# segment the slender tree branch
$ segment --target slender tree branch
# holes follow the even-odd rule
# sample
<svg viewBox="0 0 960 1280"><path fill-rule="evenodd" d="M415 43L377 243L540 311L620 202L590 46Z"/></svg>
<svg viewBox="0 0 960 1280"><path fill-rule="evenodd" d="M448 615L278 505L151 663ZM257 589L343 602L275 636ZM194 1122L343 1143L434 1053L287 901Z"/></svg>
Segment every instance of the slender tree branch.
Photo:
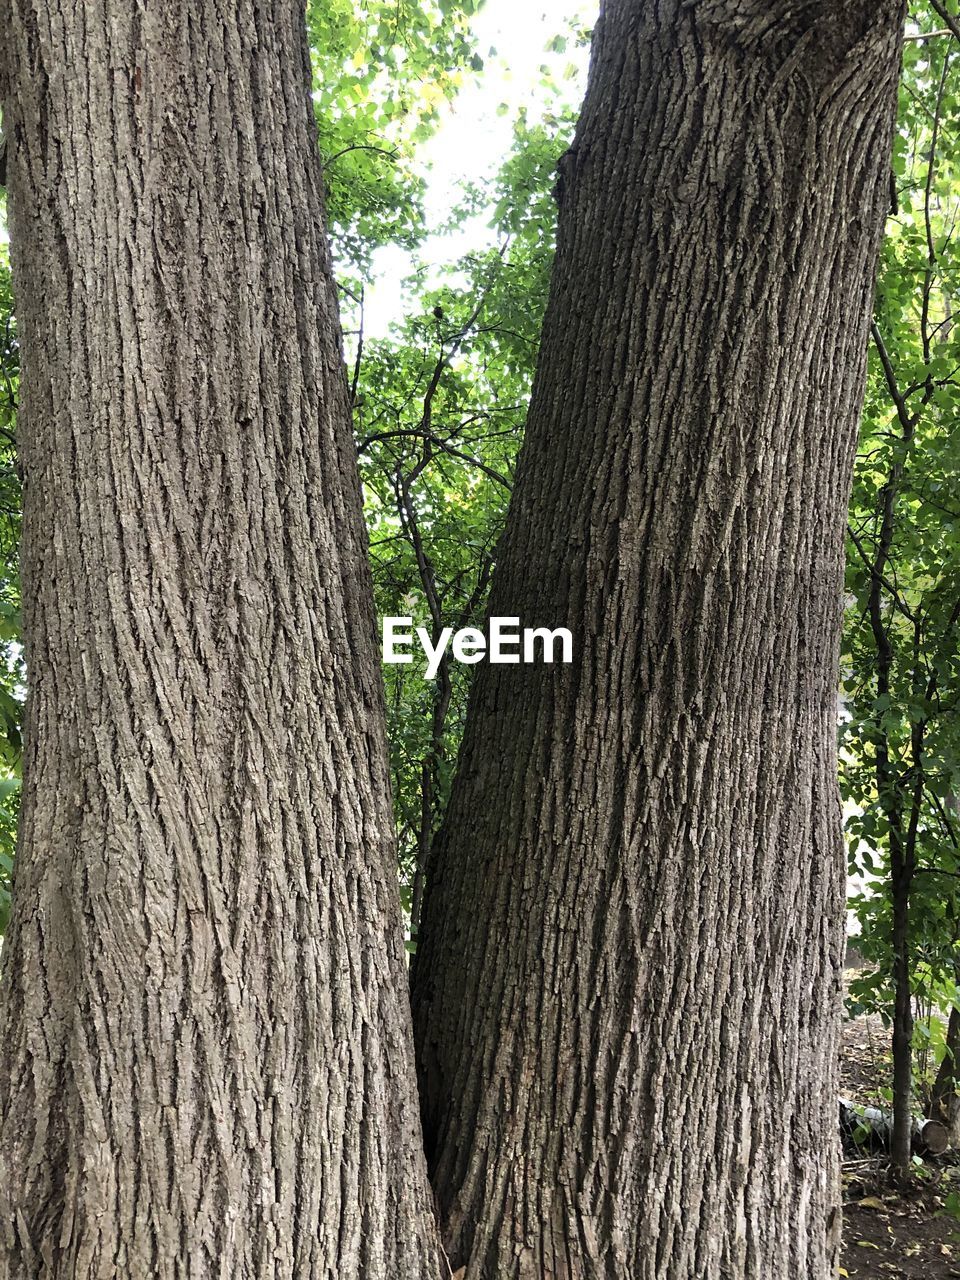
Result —
<svg viewBox="0 0 960 1280"><path fill-rule="evenodd" d="M932 227L931 205L936 166L942 108L949 62L949 50L943 60L935 107L924 195L924 220L927 249L927 264L924 274L921 309L921 339L925 365L929 365L931 356L931 338L929 321L934 272L937 262L937 256Z"/></svg>
<svg viewBox="0 0 960 1280"><path fill-rule="evenodd" d="M946 25L950 32L960 41L960 20L950 13L943 0L930 0L930 6Z"/></svg>
<svg viewBox="0 0 960 1280"><path fill-rule="evenodd" d="M335 153L324 161L324 167L331 165L338 159L349 153L356 151L371 152L382 155L390 159L395 159L398 154L397 148L388 149L369 144L359 144L346 147Z"/></svg>
<svg viewBox="0 0 960 1280"><path fill-rule="evenodd" d="M362 453L370 444L396 438L413 438L428 441L443 452L468 463L508 490L512 490L512 483L509 478L478 458L459 449L440 437L418 428L413 428L369 434L360 441L359 448Z"/></svg>
<svg viewBox="0 0 960 1280"><path fill-rule="evenodd" d="M900 594L896 587L882 572L879 566L882 561L872 561L866 552L861 541L851 526L848 525L848 533L862 559L875 581L886 589L898 611L911 623L915 623L915 616L902 601Z"/></svg>
<svg viewBox="0 0 960 1280"><path fill-rule="evenodd" d="M356 356L351 387L351 405L356 405L364 345L364 312L365 290L362 286L359 301L360 310L358 335Z"/></svg>
<svg viewBox="0 0 960 1280"><path fill-rule="evenodd" d="M946 832L955 850L959 847L957 835L940 798L934 791L931 791L931 797Z"/></svg>
<svg viewBox="0 0 960 1280"><path fill-rule="evenodd" d="M905 398L899 388L894 368L878 325L875 321L871 321L871 334L880 358L888 389L897 411L898 417L905 437L915 429L917 418L911 414Z"/></svg>

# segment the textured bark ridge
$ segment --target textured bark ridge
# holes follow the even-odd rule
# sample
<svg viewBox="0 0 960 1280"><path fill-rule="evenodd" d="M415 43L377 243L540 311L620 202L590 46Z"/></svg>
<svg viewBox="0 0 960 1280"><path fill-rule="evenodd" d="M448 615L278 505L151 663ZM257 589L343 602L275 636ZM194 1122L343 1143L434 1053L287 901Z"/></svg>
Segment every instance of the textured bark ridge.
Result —
<svg viewBox="0 0 960 1280"><path fill-rule="evenodd" d="M815 3L607 0L595 38L588 96L574 145L562 168L559 248L520 473L495 582L490 612L575 631L572 667L480 667L448 819L434 855L414 976L414 1012L428 1153L453 1267L466 1264L468 1280L605 1277L615 1280L820 1280L834 1274L839 1224L835 1086L843 881L835 759L836 685L844 516L861 402L872 285L886 207L903 7L899 0Z"/></svg>
<svg viewBox="0 0 960 1280"><path fill-rule="evenodd" d="M30 679L22 836L0 992L0 1273L4 1280L386 1278L440 1275L417 1118L370 585L312 118L303 16L292 3L48 3L7 0L4 83L15 276L23 350L24 586Z"/></svg>

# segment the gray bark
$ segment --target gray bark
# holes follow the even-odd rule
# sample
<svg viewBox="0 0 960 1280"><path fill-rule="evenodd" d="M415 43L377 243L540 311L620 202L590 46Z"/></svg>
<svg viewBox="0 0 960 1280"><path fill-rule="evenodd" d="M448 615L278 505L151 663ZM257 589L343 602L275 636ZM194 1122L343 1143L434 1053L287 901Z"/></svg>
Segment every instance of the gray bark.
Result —
<svg viewBox="0 0 960 1280"><path fill-rule="evenodd" d="M430 869L414 982L414 1013L428 1154L451 1262L471 1279L754 1280L835 1275L839 1227L836 1061L842 945L843 866L835 751L844 518L861 404L873 280L889 190L889 155L904 8L900 0L782 3L753 0L607 0L595 36L588 92L575 143L561 166L559 246L524 448L489 611L575 632L572 667L478 667L456 784Z"/></svg>
<svg viewBox="0 0 960 1280"><path fill-rule="evenodd" d="M441 1274L419 1137L371 589L314 134L304 20L296 4L200 1L134 4L6 1L2 74L15 282L23 352L24 612L29 678L22 830L0 992L0 1276L3 1280L419 1278Z"/></svg>

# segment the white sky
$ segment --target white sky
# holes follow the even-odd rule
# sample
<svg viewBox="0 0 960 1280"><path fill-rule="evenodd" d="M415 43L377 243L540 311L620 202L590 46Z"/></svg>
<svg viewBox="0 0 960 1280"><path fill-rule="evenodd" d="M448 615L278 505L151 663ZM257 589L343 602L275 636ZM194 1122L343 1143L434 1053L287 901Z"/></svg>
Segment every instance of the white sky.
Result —
<svg viewBox="0 0 960 1280"><path fill-rule="evenodd" d="M575 17L592 24L600 4L596 0L505 0L488 0L474 22L477 48L486 65L477 83L465 86L445 114L436 134L420 147L419 159L428 171L426 205L428 227L438 228L456 199L462 183L492 180L511 147L513 124L521 107L527 106L529 119L536 119L547 105L539 84L541 63L549 65L557 79L569 63L577 64L579 74L563 83L566 98L578 106L583 95L588 51L569 45L564 53L547 52L546 45L555 36L565 34ZM402 281L411 269L411 256L397 247L382 249L374 259L376 285L367 291L365 302L365 331L368 336L384 336L392 322L401 318L404 310ZM459 258L469 248L476 248L483 233L484 221L463 228L457 236L432 236L418 255L430 264ZM505 102L510 109L498 115L498 107ZM492 47L496 56L487 56Z"/></svg>

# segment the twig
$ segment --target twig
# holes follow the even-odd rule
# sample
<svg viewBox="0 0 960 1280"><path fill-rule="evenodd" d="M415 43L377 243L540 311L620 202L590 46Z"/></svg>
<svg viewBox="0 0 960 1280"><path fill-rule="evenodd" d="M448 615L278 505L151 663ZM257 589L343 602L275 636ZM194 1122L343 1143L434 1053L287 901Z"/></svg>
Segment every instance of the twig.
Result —
<svg viewBox="0 0 960 1280"><path fill-rule="evenodd" d="M364 345L364 309L365 289L361 287L359 303L360 310L357 349L351 388L351 405L356 406L357 396Z"/></svg>
<svg viewBox="0 0 960 1280"><path fill-rule="evenodd" d="M931 208L932 195L936 169L941 116L949 61L949 52L944 56L935 108L924 196L924 218L927 247L927 266L924 274L921 309L921 339L925 366L929 366L931 355L931 336L929 326L930 308L934 271L937 264L937 256L932 227Z"/></svg>
<svg viewBox="0 0 960 1280"><path fill-rule="evenodd" d="M325 167L330 165L343 156L351 152L358 151L365 151L377 153L391 159L395 159L399 153L396 148L390 150L373 145L365 144L358 144L345 147L328 158L323 162Z"/></svg>
<svg viewBox="0 0 960 1280"><path fill-rule="evenodd" d="M948 27L950 32L960 41L960 20L950 13L945 4L940 0L930 0L931 7L934 11Z"/></svg>
<svg viewBox="0 0 960 1280"><path fill-rule="evenodd" d="M915 616L902 601L898 590L885 576L876 564L870 560L859 538L852 528L848 524L848 533L875 582L879 582L888 592L895 606L904 617L912 623L916 622Z"/></svg>
<svg viewBox="0 0 960 1280"><path fill-rule="evenodd" d="M916 425L917 419L915 415L911 415L905 399L898 385L895 372L881 333L876 321L871 321L871 334L880 358L889 392L897 410L898 416L905 435L911 435Z"/></svg>

